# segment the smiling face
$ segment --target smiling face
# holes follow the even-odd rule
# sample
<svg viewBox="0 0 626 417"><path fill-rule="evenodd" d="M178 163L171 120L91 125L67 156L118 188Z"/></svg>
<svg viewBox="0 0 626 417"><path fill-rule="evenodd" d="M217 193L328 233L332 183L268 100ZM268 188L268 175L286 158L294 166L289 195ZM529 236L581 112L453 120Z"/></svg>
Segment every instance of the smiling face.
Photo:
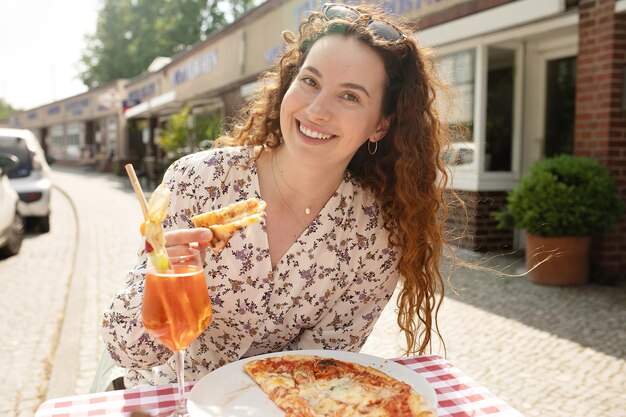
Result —
<svg viewBox="0 0 626 417"><path fill-rule="evenodd" d="M296 160L303 164L327 164L345 168L352 157L362 144L369 139L376 141L383 137L388 127L388 120L382 116L382 102L386 80L386 75L383 60L373 49L352 37L339 35L327 35L315 42L293 82L286 93L281 105L280 122L285 147Z"/></svg>

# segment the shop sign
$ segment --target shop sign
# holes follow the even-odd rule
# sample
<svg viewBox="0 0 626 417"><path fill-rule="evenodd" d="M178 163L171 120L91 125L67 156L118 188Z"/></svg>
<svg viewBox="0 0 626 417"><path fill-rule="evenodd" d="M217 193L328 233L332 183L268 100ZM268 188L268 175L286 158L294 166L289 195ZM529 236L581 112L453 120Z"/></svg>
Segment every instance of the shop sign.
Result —
<svg viewBox="0 0 626 417"><path fill-rule="evenodd" d="M472 0L386 0L380 2L381 6L386 9L391 13L412 18L421 17L450 6L470 1ZM295 8L295 21L294 28L296 28L301 21L307 17L312 10L320 10L327 0L306 0L298 4ZM349 5L358 5L361 1L354 0L338 1L337 2Z"/></svg>
<svg viewBox="0 0 626 417"><path fill-rule="evenodd" d="M216 68L218 61L218 57L217 50L214 49L192 60L185 65L175 71L171 79L172 86L177 86L210 72Z"/></svg>
<svg viewBox="0 0 626 417"><path fill-rule="evenodd" d="M437 6L450 5L462 2L458 0L388 0L383 2L383 6L392 13L400 15L413 14L418 14L423 16L433 11L434 7Z"/></svg>
<svg viewBox="0 0 626 417"><path fill-rule="evenodd" d="M137 88L130 91L128 95L130 99L142 100L153 96L156 92L156 85L154 81L150 83Z"/></svg>
<svg viewBox="0 0 626 417"><path fill-rule="evenodd" d="M85 109L89 104L89 98L84 98L76 100L70 102L66 104L66 109L70 115L74 116L78 116L82 115Z"/></svg>

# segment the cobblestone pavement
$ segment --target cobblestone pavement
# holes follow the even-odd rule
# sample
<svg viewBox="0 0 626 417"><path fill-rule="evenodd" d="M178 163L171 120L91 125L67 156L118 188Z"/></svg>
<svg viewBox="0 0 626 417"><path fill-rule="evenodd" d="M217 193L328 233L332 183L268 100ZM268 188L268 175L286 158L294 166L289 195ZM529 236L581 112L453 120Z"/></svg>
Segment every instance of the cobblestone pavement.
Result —
<svg viewBox="0 0 626 417"><path fill-rule="evenodd" d="M101 311L122 284L125 271L132 266L140 241L138 230L141 214L134 194L123 178L77 170L55 168L54 181L69 196L70 201L58 190L53 193L52 231L42 235L29 234L20 255L0 261L0 298L4 314L0 329L7 341L0 345L0 357L4 371L0 375L0 416L31 416L43 399L89 392L102 350L99 332ZM591 285L575 288L553 288L534 285L522 277L501 278L491 274L459 268L452 273L450 285L457 291L449 290L440 315L440 329L445 339L448 360L527 416L591 416L626 417L626 288ZM401 342L395 322L394 303L389 303L362 352L384 357L402 356ZM500 257L491 261L498 269L515 262L516 258ZM473 253L462 253L462 257L481 262ZM433 353L444 356L442 345L436 344ZM520 269L518 263L506 271Z"/></svg>
<svg viewBox="0 0 626 417"><path fill-rule="evenodd" d="M102 175L83 171L54 168L53 179L58 189L53 189L51 207L51 232L44 234L29 233L18 255L0 261L0 299L3 315L0 325L0 334L5 335L5 342L0 344L0 359L2 366L0 377L0 416L30 417L44 399L89 392L102 349L99 333L101 312L115 290L122 285L124 273L132 266L140 240L138 226L141 220L141 213L132 189L122 180L110 175Z"/></svg>
<svg viewBox="0 0 626 417"><path fill-rule="evenodd" d="M66 192L76 208L78 223L78 242L75 271L68 296L66 315L48 387L45 398L51 398L89 392L103 348L100 336L100 327L103 309L110 301L114 292L123 286L125 273L133 266L141 240L139 229L142 218L140 206L128 181L124 178L81 170L75 171L56 171L54 177L55 183Z"/></svg>
<svg viewBox="0 0 626 417"><path fill-rule="evenodd" d="M452 271L449 288L440 315L440 330L445 340L447 356L440 343L435 346L433 353L445 356L449 361L528 417L570 417L575 416L598 417L626 417L626 286L613 287L594 285L587 285L575 288L558 288L535 285L523 277L504 277L475 270L458 268ZM390 302L362 351L386 357L402 356L402 352L394 312L394 306ZM495 269L513 274L522 271L523 260L502 256L487 262L472 254L460 252L462 257L478 265L489 265Z"/></svg>
<svg viewBox="0 0 626 417"><path fill-rule="evenodd" d="M76 228L70 204L53 191L52 202L51 232L44 234L27 234L18 256L0 260L0 302L2 313L0 324L0 332L3 336L3 341L0 345L0 358L2 369L0 373L0 416L32 416L47 390L47 381L55 351L55 345L47 342L57 339L62 322L63 309L72 266L69 261L73 255Z"/></svg>

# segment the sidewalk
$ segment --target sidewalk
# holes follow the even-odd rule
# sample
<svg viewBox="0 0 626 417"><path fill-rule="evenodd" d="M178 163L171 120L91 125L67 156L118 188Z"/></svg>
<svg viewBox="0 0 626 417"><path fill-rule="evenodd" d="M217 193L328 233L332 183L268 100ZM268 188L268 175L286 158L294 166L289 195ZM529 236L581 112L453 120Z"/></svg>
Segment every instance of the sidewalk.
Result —
<svg viewBox="0 0 626 417"><path fill-rule="evenodd" d="M626 411L626 286L612 287L591 284L573 288L544 287L533 284L523 277L500 277L480 271L459 268L453 271L439 319L440 329L445 341L447 356L441 344L436 344L432 352L444 356L455 365L528 417L539 416L559 417L586 416L623 417ZM363 352L388 357L400 356L394 310L396 303L390 303L377 324L373 334L364 347ZM523 271L523 258L502 255L489 261L475 253L459 251L460 255L467 260L480 264L486 264L513 274Z"/></svg>

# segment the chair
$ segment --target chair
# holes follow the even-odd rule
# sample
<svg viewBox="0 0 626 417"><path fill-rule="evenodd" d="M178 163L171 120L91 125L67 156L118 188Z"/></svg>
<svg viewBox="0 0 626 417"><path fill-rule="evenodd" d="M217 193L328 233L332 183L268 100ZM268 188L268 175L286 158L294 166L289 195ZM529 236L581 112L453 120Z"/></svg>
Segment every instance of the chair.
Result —
<svg viewBox="0 0 626 417"><path fill-rule="evenodd" d="M123 378L126 374L127 370L116 365L106 350L102 354L99 363L92 385L90 389L90 393L109 391L120 389L124 389Z"/></svg>

